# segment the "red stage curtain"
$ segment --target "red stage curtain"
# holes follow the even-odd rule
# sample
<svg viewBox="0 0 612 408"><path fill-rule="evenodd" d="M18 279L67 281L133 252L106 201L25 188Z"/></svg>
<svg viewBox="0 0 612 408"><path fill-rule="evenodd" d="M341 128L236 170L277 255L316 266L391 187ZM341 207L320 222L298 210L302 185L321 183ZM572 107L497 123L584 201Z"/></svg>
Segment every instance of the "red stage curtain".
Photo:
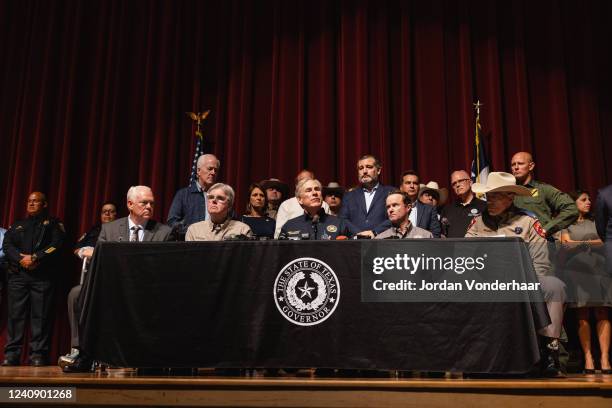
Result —
<svg viewBox="0 0 612 408"><path fill-rule="evenodd" d="M222 159L221 179L237 187L237 209L243 209L247 184L273 175L289 182L301 167L312 168L324 184L334 179L347 186L355 184L355 161L367 151L382 158L384 182L396 185L402 169L416 168L424 181L435 180L446 186L451 170L469 168L473 145L473 103L478 97L485 105L481 115L489 154L495 170L507 170L511 154L522 149L535 153L537 177L566 190L581 187L592 190L609 183L612 175L606 157L611 157L612 103L611 3L607 1L397 1L266 0L240 1L18 1L4 0L0 2L0 186L1 224L7 226L22 215L27 192L36 189L48 192L51 211L65 221L70 243L97 220L99 203L110 198L122 204L129 185L150 184L157 195L157 217L165 219L174 191L186 184L194 148L191 122L183 112L213 110L204 127L206 148ZM53 356L68 348L63 296L77 278L76 265L68 251L61 293Z"/></svg>

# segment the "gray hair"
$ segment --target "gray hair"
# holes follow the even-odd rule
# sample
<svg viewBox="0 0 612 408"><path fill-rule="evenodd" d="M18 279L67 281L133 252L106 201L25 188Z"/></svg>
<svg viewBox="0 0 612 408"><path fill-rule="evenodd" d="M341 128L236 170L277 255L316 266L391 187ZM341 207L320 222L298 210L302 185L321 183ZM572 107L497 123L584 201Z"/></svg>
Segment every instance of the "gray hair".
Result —
<svg viewBox="0 0 612 408"><path fill-rule="evenodd" d="M210 193L214 190L220 189L227 195L228 199L228 206L231 207L233 206L235 194L233 189L230 185L222 183L217 183L215 184L209 188L207 192Z"/></svg>
<svg viewBox="0 0 612 408"><path fill-rule="evenodd" d="M304 189L305 184L310 181L314 181L319 187L322 191L322 185L320 181L316 179L304 179L300 181L299 181L296 187L295 194L295 196L299 199Z"/></svg>
<svg viewBox="0 0 612 408"><path fill-rule="evenodd" d="M197 167L198 169L203 165L205 161L209 159L216 160L217 164L217 169L219 169L221 165L221 163L219 159L215 156L212 154L204 154L200 156L199 157L197 161Z"/></svg>
<svg viewBox="0 0 612 408"><path fill-rule="evenodd" d="M153 193L150 187L142 185L139 185L135 186L131 186L128 191L127 194L127 200L131 201L135 201L137 200L137 196L148 190L149 191L150 191L152 195Z"/></svg>

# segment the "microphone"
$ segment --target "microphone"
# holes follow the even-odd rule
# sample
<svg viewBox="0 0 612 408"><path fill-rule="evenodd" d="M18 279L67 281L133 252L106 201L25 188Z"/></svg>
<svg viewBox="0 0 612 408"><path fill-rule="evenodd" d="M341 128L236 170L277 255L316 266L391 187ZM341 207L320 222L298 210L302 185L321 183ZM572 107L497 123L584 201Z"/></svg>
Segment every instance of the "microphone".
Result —
<svg viewBox="0 0 612 408"><path fill-rule="evenodd" d="M315 241L317 239L318 231L318 225L320 218L321 217L317 214L315 214L312 218L312 227L314 231L314 237Z"/></svg>

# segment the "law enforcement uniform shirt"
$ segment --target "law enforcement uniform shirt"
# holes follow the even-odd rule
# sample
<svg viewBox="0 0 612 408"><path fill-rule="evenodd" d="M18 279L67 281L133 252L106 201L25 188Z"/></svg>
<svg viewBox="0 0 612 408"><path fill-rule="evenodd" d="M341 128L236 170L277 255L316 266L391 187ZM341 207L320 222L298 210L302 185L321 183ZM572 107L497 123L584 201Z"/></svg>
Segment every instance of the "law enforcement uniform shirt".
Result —
<svg viewBox="0 0 612 408"><path fill-rule="evenodd" d="M375 236L375 239L407 239L414 238L412 239L425 238L433 238L433 235L430 231L414 226L409 222L406 229L402 231L399 227L394 226L386 230Z"/></svg>
<svg viewBox="0 0 612 408"><path fill-rule="evenodd" d="M543 276L552 274L552 264L549 258L549 253L547 245L547 240L540 222L534 214L516 207L512 207L499 216L490 216L486 210L479 217L474 217L464 237L521 237L527 244L530 255L532 259L536 275Z"/></svg>
<svg viewBox="0 0 612 408"><path fill-rule="evenodd" d="M530 183L523 185L531 191L531 196L523 196L515 195L514 202L515 206L529 211L535 214L540 221L548 238L549 237L572 224L578 217L578 211L574 201L571 197L552 186L538 181L532 180Z"/></svg>
<svg viewBox="0 0 612 408"><path fill-rule="evenodd" d="M319 219L318 223L314 224L311 216L306 212L299 216L291 219L286 222L281 229L280 236L287 239L299 240L300 239L334 240L339 236L349 236L350 232L343 219L337 217L326 213L322 208L319 212ZM316 224L316 236L315 233L315 226Z"/></svg>
<svg viewBox="0 0 612 408"><path fill-rule="evenodd" d="M467 204L465 205L458 201L448 204L442 209L441 216L441 223L445 231L446 238L463 238L470 224L474 218L481 215L486 209L486 202L475 197Z"/></svg>
<svg viewBox="0 0 612 408"><path fill-rule="evenodd" d="M23 269L19 263L22 257L20 253L27 254L31 254L33 259L37 266L35 270L39 272L46 271L51 265L56 256L57 256L65 238L65 232L63 224L57 219L44 214L39 215L15 222L9 229L5 235L3 244L3 248L9 264L9 271L16 272Z"/></svg>

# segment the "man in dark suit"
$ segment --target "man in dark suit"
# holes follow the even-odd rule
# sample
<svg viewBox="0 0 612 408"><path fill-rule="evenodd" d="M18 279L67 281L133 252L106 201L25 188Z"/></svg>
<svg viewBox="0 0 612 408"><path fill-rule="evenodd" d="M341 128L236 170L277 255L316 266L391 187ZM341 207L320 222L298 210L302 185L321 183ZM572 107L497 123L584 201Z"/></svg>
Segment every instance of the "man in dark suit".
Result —
<svg viewBox="0 0 612 408"><path fill-rule="evenodd" d="M612 275L612 184L611 184L599 190L598 195L596 200L595 219L597 231L600 238L604 241L606 254L606 269L608 274Z"/></svg>
<svg viewBox="0 0 612 408"><path fill-rule="evenodd" d="M387 217L385 205L385 201L388 194L395 189L390 186L385 186L379 183L379 178L382 167L377 158L371 155L365 155L359 159L357 166L360 187L352 191L345 194L340 213L340 218L344 219L351 233L363 237L372 238L391 227L391 224Z"/></svg>
<svg viewBox="0 0 612 408"><path fill-rule="evenodd" d="M98 242L132 242L171 241L175 239L172 228L164 224L157 222L152 219L155 202L152 190L146 186L133 186L128 190L127 197L127 207L129 211L128 217L121 218L117 220L103 224L98 238ZM92 370L92 360L85 351L81 351L72 363L65 365L60 361L60 366L64 365L63 371L67 373L80 372L86 372ZM79 317L80 319L80 310L78 310Z"/></svg>
<svg viewBox="0 0 612 408"><path fill-rule="evenodd" d="M430 205L418 201L420 181L418 174L413 170L409 170L402 173L400 186L400 190L408 194L412 203L412 210L410 214L410 222L418 227L429 231L433 234L434 238L440 238L441 232L441 227L436 208Z"/></svg>

